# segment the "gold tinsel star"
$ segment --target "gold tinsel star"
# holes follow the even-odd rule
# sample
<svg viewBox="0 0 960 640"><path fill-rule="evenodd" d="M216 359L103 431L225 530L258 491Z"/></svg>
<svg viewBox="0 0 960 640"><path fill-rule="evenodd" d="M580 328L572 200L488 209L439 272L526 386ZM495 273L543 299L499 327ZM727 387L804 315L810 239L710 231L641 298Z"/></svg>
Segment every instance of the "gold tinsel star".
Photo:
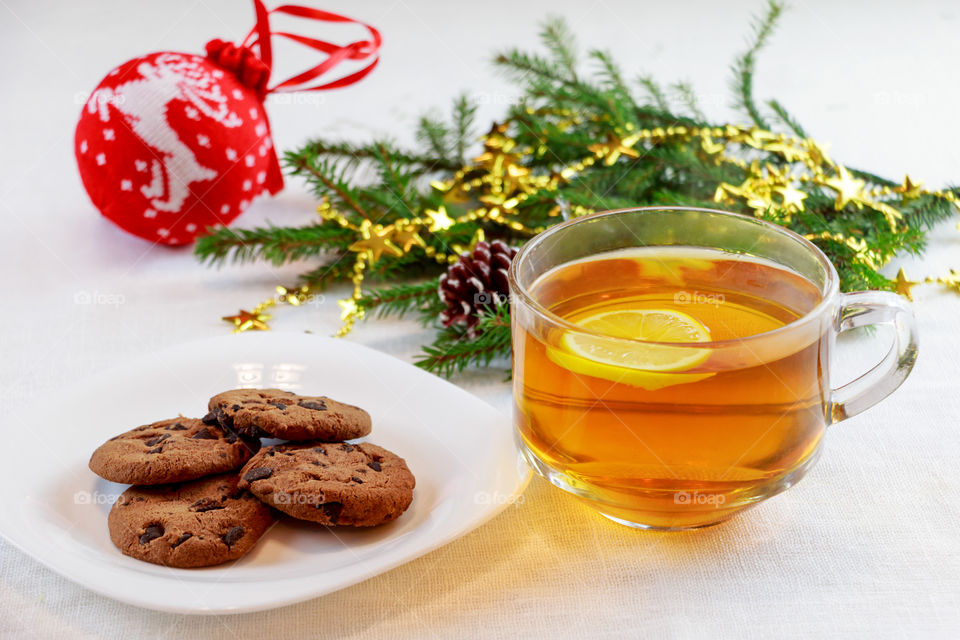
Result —
<svg viewBox="0 0 960 640"><path fill-rule="evenodd" d="M614 135L609 135L606 142L589 145L588 148L597 158L604 158L604 164L608 166L612 165L618 160L621 155L633 158L639 158L639 153L631 147L640 139L640 134L634 134L626 137L620 138Z"/></svg>
<svg viewBox="0 0 960 640"><path fill-rule="evenodd" d="M893 191L902 195L905 200L915 198L922 194L922 181L914 183L911 179L909 175L905 175L904 181L902 185L894 188Z"/></svg>
<svg viewBox="0 0 960 640"><path fill-rule="evenodd" d="M243 332L249 330L269 330L269 326L265 322L273 317L253 310L253 312L241 309L237 315L223 317L222 320L233 323L235 327L234 333Z"/></svg>
<svg viewBox="0 0 960 640"><path fill-rule="evenodd" d="M775 141L763 145L763 150L779 154L788 162L795 162L804 159L807 155L806 151L785 142Z"/></svg>
<svg viewBox="0 0 960 640"><path fill-rule="evenodd" d="M428 228L430 232L436 232L448 229L454 224L454 220L447 214L445 207L441 205L437 210L426 209L424 212L430 220L430 223Z"/></svg>
<svg viewBox="0 0 960 640"><path fill-rule="evenodd" d="M807 197L807 193L788 185L785 187L777 187L773 190L778 193L782 198L783 207L788 210L804 211L803 200Z"/></svg>
<svg viewBox="0 0 960 640"><path fill-rule="evenodd" d="M724 151L726 147L723 143L715 142L709 132L705 128L701 133L701 146L704 152L710 155L713 155Z"/></svg>
<svg viewBox="0 0 960 640"><path fill-rule="evenodd" d="M349 246L349 250L357 252L366 252L369 257L370 263L374 263L385 253L397 257L403 255L403 251L393 243L391 239L394 229L393 225L384 226L379 224L374 224L365 219L359 230L362 238Z"/></svg>
<svg viewBox="0 0 960 640"><path fill-rule="evenodd" d="M835 202L835 209L841 210L851 201L860 206L860 201L865 183L863 180L857 179L852 177L844 166L837 164L837 177L825 179L824 184L837 191L837 198Z"/></svg>
<svg viewBox="0 0 960 640"><path fill-rule="evenodd" d="M395 224L395 229L393 235L393 240L401 249L405 253L409 252L413 246L424 246L424 241L417 231L417 228L405 220L398 220Z"/></svg>
<svg viewBox="0 0 960 640"><path fill-rule="evenodd" d="M918 282L909 281L906 276L903 268L900 268L895 279L895 288L897 293L904 296L910 300L913 300L912 288L918 284Z"/></svg>
<svg viewBox="0 0 960 640"><path fill-rule="evenodd" d="M761 129L757 127L746 130L741 129L737 135L732 136L733 142L741 142L757 149L762 148L765 142L776 139L776 135L766 130Z"/></svg>

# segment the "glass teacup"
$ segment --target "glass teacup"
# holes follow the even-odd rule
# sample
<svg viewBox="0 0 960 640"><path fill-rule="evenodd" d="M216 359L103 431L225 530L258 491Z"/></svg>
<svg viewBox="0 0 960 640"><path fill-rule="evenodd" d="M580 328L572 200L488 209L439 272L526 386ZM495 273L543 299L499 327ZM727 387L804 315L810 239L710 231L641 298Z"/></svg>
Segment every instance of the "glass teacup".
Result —
<svg viewBox="0 0 960 640"><path fill-rule="evenodd" d="M564 222L533 238L517 255L510 270L513 328L515 423L521 451L531 466L555 485L577 496L614 521L641 528L682 529L715 524L791 486L814 464L827 426L865 410L895 390L909 374L918 353L914 320L908 302L893 293L875 291L840 294L836 269L815 245L790 230L753 218L707 209L650 207L600 213ZM878 365L838 389L830 385L830 359L838 332L879 323L895 327L895 343Z"/></svg>

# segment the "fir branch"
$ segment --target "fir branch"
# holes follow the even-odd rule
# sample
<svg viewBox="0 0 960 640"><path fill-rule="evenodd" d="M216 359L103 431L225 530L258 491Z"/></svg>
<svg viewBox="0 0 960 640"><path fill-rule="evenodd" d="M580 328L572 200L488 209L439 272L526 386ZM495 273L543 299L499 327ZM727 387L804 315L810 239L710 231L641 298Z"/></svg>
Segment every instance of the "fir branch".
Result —
<svg viewBox="0 0 960 640"><path fill-rule="evenodd" d="M631 96L631 92L623 79L623 75L621 70L608 51L598 50L595 49L590 51L588 55L594 60L599 63L599 75L603 79L606 89L615 93L624 99L630 100Z"/></svg>
<svg viewBox="0 0 960 640"><path fill-rule="evenodd" d="M680 81L671 86L676 90L681 101L684 105L697 120L705 121L706 117L700 107L699 102L691 85L688 82Z"/></svg>
<svg viewBox="0 0 960 640"><path fill-rule="evenodd" d="M327 157L352 164L371 159L378 153L375 145L366 144L358 145L343 141L312 140L296 151L287 151L284 155L284 164L296 175L306 175L312 177L305 169L311 162L319 158ZM395 150L394 154L398 161L411 166L417 173L431 173L441 171L455 171L463 165L455 159Z"/></svg>
<svg viewBox="0 0 960 640"><path fill-rule="evenodd" d="M420 120L419 125L415 134L415 138L419 144L428 148L432 154L439 157L447 158L450 152L447 144L447 140L450 133L445 124L434 116L428 115L423 115Z"/></svg>
<svg viewBox="0 0 960 640"><path fill-rule="evenodd" d="M647 75L643 75L638 77L637 81L645 90L650 99L656 107L658 109L665 114L669 112L669 106L662 89L652 76Z"/></svg>
<svg viewBox="0 0 960 640"><path fill-rule="evenodd" d="M536 55L513 49L497 55L494 59L494 64L503 69L517 81L531 81L531 77L546 82L576 86L577 82L565 76L546 60Z"/></svg>
<svg viewBox="0 0 960 640"><path fill-rule="evenodd" d="M376 317L397 316L403 316L413 311L417 311L432 319L443 309L443 305L438 295L439 280L435 278L420 283L408 284L404 283L374 290L366 294L357 301L358 307L366 312L376 310Z"/></svg>
<svg viewBox="0 0 960 640"><path fill-rule="evenodd" d="M743 54L734 62L733 69L735 75L734 86L737 97L735 106L749 116L756 126L765 129L770 129L758 108L753 98L753 78L757 53L761 50L772 33L777 22L785 6L774 0L769 0L765 16L761 19L754 21L753 27L754 33L753 42Z"/></svg>
<svg viewBox="0 0 960 640"><path fill-rule="evenodd" d="M341 201L356 212L362 219L369 219L369 215L351 196L347 185L337 183L311 164L309 163L302 168L318 181L328 190L338 196Z"/></svg>
<svg viewBox="0 0 960 640"><path fill-rule="evenodd" d="M551 53L556 67L573 83L578 83L576 43L574 37L570 32L563 18L551 18L546 21L541 32L541 40Z"/></svg>
<svg viewBox="0 0 960 640"><path fill-rule="evenodd" d="M381 181L372 188L363 189L364 196L376 202L380 211L379 219L391 219L398 216L392 214L403 216L410 214L417 209L416 194L411 193L414 175L407 173L401 168L402 163L396 161L392 149L382 142L377 145L378 153L373 159L373 164Z"/></svg>
<svg viewBox="0 0 960 640"><path fill-rule="evenodd" d="M476 336L471 338L462 327L454 325L440 330L433 344L423 347L423 355L414 363L419 367L448 378L470 366L487 367L496 359L509 357L511 350L511 335L509 313L509 305L500 303L494 311L482 314L479 319Z"/></svg>
<svg viewBox="0 0 960 640"><path fill-rule="evenodd" d="M474 132L474 125L477 108L476 104L472 102L467 94L463 92L455 101L453 111L453 127L452 132L453 136L452 149L456 157L456 161L461 165L466 162L467 147L473 142Z"/></svg>
<svg viewBox="0 0 960 640"><path fill-rule="evenodd" d="M211 229L209 235L198 238L193 252L201 261L213 265L219 265L230 261L238 263L262 260L275 265L316 256L333 249L346 247L353 242L353 233L336 225L314 224L302 227L280 227L272 225L250 229L239 229L221 228Z"/></svg>
<svg viewBox="0 0 960 640"><path fill-rule="evenodd" d="M794 134L802 138L809 138L804 129L794 117L775 99L767 100L768 105L782 123L786 125Z"/></svg>

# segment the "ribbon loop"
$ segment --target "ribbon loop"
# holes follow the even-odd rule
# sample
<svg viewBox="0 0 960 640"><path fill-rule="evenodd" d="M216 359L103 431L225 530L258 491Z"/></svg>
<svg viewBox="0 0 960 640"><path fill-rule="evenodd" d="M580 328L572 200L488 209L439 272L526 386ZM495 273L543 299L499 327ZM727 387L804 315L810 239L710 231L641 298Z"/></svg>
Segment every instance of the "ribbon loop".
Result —
<svg viewBox="0 0 960 640"><path fill-rule="evenodd" d="M208 57L219 65L234 73L242 84L254 90L262 101L271 92L317 91L343 87L355 83L370 73L379 61L378 53L382 40L379 31L372 26L344 16L317 9L296 5L282 5L268 11L261 0L253 0L257 19L256 25L239 46L216 39L209 42L206 47ZM355 24L365 27L369 33L369 39L356 41L345 45L340 45L302 35L281 31L274 32L270 30L269 18L270 14L282 14L316 21ZM268 88L273 62L271 37L282 37L327 55L322 62ZM308 85L346 60L362 61L371 58L371 62L359 70L333 81L320 84Z"/></svg>

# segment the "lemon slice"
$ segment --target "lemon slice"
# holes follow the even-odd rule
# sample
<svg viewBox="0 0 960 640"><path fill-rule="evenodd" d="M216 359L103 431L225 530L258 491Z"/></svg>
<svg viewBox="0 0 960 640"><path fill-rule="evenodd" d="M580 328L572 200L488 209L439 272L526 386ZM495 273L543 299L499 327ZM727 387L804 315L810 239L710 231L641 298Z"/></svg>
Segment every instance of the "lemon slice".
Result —
<svg viewBox="0 0 960 640"><path fill-rule="evenodd" d="M667 309L627 309L601 312L575 321L582 327L605 336L650 342L615 341L572 331L564 332L559 341L560 348L548 347L547 356L556 364L575 373L631 385L650 390L698 381L710 377L713 373L684 373L704 362L710 356L710 350L686 346L680 347L649 343L693 343L710 341L710 331L689 314Z"/></svg>

